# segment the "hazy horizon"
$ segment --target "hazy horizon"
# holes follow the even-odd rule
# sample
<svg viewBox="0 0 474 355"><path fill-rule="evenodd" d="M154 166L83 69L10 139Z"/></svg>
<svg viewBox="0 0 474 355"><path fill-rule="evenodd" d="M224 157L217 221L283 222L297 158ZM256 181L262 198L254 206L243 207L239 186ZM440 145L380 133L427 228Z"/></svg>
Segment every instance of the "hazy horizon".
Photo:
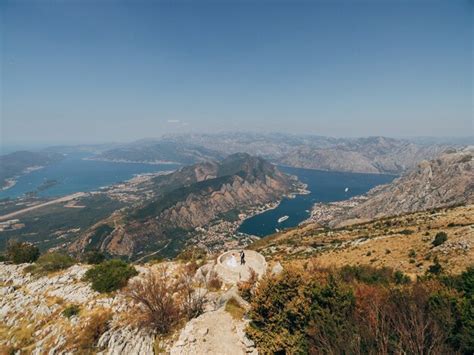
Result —
<svg viewBox="0 0 474 355"><path fill-rule="evenodd" d="M240 130L242 131L201 132L185 132L181 134L201 134L205 135L234 134L249 134L280 135L317 137L318 136L331 138L352 139L378 137L390 138L410 141L415 142L431 142L443 144L464 145L470 145L474 144L474 135L456 136L397 136L332 136L303 133L291 133L272 131L274 132L261 132ZM160 140L172 136L177 136L182 135L179 133L171 133L160 136L154 136L142 137L137 139L121 140L108 140L92 142L90 141L75 141L71 140L59 141L15 142L17 143L8 143L0 142L0 154L6 154L21 150L40 150L47 148L65 146L71 146L118 145L128 144L148 140Z"/></svg>
<svg viewBox="0 0 474 355"><path fill-rule="evenodd" d="M308 2L255 1L213 2L164 1L64 2L6 1L1 3L1 109L0 136L3 146L78 144L126 142L173 133L216 133L224 131L280 132L341 137L383 136L401 138L426 137L470 137L473 133L472 79L473 1L433 2L366 1Z"/></svg>

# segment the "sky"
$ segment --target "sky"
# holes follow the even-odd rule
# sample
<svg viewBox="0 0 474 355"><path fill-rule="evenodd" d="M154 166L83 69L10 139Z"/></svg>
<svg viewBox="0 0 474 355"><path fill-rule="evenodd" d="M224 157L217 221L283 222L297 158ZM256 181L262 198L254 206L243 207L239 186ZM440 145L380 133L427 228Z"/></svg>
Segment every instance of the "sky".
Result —
<svg viewBox="0 0 474 355"><path fill-rule="evenodd" d="M395 137L428 136L464 136L473 134L473 17L474 1L399 0L347 1L204 1L22 0L0 2L1 105L0 138L4 144L52 144L127 141L171 133L236 131L281 132L341 136L364 136L381 135Z"/></svg>

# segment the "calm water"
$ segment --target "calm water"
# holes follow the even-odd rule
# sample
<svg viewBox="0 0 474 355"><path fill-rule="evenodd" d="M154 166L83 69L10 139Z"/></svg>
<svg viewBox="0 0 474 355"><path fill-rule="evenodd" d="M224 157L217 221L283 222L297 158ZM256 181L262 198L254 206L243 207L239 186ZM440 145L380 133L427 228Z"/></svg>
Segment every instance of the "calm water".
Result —
<svg viewBox="0 0 474 355"><path fill-rule="evenodd" d="M245 220L238 231L249 234L260 236L266 236L274 233L276 228L281 229L295 226L309 217L311 208L315 202L333 202L347 199L356 195L363 194L375 186L391 182L396 177L392 175L371 174L332 172L283 167L278 168L287 173L298 176L299 180L307 184L311 193L306 195L298 195L293 199L284 199L276 209L268 211ZM286 215L290 216L287 220L281 223L276 222L279 218ZM346 187L350 189L345 193Z"/></svg>
<svg viewBox="0 0 474 355"><path fill-rule="evenodd" d="M0 198L11 197L11 198L18 197L28 192L34 191L47 180L57 180L59 183L51 187L38 193L39 196L48 197L65 195L77 192L84 192L96 190L101 187L127 180L137 174L173 170L179 166L170 164L156 165L133 163L117 163L96 161L82 160L88 154L69 154L65 159L41 169L22 176L18 180L15 186L9 189L0 192Z"/></svg>

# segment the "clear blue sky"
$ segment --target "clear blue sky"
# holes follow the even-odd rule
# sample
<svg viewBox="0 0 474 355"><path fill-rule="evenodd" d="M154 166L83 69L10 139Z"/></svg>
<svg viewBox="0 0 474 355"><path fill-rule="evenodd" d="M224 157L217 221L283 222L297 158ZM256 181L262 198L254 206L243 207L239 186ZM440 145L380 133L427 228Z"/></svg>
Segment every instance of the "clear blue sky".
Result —
<svg viewBox="0 0 474 355"><path fill-rule="evenodd" d="M0 4L1 20L2 101L1 138L4 143L44 143L118 141L158 136L168 132L240 130L275 131L341 136L460 136L473 134L473 1L387 1L209 1L52 1L6 1Z"/></svg>

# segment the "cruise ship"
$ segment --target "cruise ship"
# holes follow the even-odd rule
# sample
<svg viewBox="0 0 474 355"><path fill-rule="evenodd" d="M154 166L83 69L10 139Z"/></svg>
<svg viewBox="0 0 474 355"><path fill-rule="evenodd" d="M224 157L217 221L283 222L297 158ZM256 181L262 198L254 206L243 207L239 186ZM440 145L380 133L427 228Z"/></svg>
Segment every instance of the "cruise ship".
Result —
<svg viewBox="0 0 474 355"><path fill-rule="evenodd" d="M281 223L285 221L290 217L286 215L287 216L284 216L278 219L278 223Z"/></svg>

